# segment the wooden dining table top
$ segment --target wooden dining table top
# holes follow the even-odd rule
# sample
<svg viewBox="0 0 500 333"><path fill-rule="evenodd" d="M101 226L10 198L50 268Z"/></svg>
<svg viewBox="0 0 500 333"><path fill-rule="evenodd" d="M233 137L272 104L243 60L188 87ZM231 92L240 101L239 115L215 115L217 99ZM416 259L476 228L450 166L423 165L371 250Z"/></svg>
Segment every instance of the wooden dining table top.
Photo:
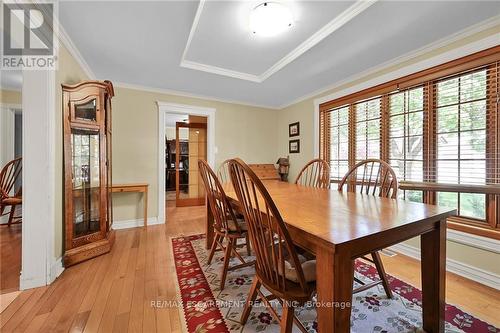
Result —
<svg viewBox="0 0 500 333"><path fill-rule="evenodd" d="M262 181L274 201L283 219L289 228L298 229L314 236L331 246L375 235L389 229L401 228L414 223L422 223L429 219L443 219L452 215L456 214L456 210L450 208L379 197L374 195L314 188L273 180ZM231 184L223 184L227 197L236 201L237 197Z"/></svg>

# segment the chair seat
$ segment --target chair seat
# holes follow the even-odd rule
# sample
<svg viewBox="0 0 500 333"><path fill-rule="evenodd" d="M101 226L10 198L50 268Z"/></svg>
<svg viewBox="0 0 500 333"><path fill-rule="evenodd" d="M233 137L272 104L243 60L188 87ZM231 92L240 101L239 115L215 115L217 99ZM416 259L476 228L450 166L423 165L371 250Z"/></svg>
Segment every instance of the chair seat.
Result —
<svg viewBox="0 0 500 333"><path fill-rule="evenodd" d="M6 205L18 205L22 204L22 198L14 197L8 197L1 200L1 204Z"/></svg>
<svg viewBox="0 0 500 333"><path fill-rule="evenodd" d="M305 260L304 256L298 255L300 261L304 276L306 282L312 282L316 281L316 260ZM285 278L296 283L299 283L299 277L298 279L297 271L289 261L285 260ZM300 259L303 258L304 260Z"/></svg>
<svg viewBox="0 0 500 333"><path fill-rule="evenodd" d="M244 219L238 217L236 222L242 231L248 231L248 227L247 224ZM229 220L228 222L229 231L232 232L237 232L238 230L234 222L235 221Z"/></svg>

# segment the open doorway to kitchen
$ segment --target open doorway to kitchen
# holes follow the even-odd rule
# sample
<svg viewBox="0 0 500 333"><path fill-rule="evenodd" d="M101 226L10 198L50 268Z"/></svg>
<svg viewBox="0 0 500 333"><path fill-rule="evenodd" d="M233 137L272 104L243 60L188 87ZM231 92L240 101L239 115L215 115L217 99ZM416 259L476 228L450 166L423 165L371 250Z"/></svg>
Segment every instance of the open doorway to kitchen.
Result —
<svg viewBox="0 0 500 333"><path fill-rule="evenodd" d="M7 71L6 76L2 78L2 84L0 88L0 190L0 302L2 308L18 295L20 287L20 282L22 243L22 137L22 73L18 71Z"/></svg>

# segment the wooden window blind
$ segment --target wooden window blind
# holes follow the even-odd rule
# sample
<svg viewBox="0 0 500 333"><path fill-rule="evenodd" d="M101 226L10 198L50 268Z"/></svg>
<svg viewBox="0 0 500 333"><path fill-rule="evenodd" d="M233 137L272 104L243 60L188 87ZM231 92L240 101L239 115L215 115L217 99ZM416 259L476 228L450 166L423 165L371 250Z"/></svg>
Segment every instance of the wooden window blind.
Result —
<svg viewBox="0 0 500 333"><path fill-rule="evenodd" d="M330 143L328 151L329 151L329 162L331 170L331 178L338 180L342 179L342 178L349 169L348 159L349 149L349 108L347 105L346 107L342 107L332 110L328 113L329 121L328 134Z"/></svg>
<svg viewBox="0 0 500 333"><path fill-rule="evenodd" d="M500 50L499 46L374 87L320 105L320 157L329 161L332 169L332 182L338 181L355 163L368 158L380 158L390 163L396 172L401 185L400 198L456 208L459 215L449 219L449 226L459 230L500 239L500 143L499 90Z"/></svg>
<svg viewBox="0 0 500 333"><path fill-rule="evenodd" d="M412 89L408 89L398 92L389 94L388 99L388 114L389 164L394 168L399 180L405 180L423 182L423 151L424 145L423 126L424 104L424 88L421 86ZM412 201L419 202L423 202L423 195L422 191L410 191L400 191L399 196L404 199L408 199Z"/></svg>
<svg viewBox="0 0 500 333"><path fill-rule="evenodd" d="M380 158L380 139L381 117L381 98L376 98L354 104L355 116L355 124L354 128L355 132L355 163L370 158Z"/></svg>

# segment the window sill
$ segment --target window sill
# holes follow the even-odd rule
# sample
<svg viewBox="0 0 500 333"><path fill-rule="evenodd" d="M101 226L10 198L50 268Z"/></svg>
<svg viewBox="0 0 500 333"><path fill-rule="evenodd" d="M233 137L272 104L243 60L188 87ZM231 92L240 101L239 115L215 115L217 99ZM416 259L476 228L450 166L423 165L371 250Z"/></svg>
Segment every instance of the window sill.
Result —
<svg viewBox="0 0 500 333"><path fill-rule="evenodd" d="M448 238L463 244L470 245L480 248L498 253L500 253L500 230L486 227L472 225L461 222L453 221L453 218L448 220Z"/></svg>

